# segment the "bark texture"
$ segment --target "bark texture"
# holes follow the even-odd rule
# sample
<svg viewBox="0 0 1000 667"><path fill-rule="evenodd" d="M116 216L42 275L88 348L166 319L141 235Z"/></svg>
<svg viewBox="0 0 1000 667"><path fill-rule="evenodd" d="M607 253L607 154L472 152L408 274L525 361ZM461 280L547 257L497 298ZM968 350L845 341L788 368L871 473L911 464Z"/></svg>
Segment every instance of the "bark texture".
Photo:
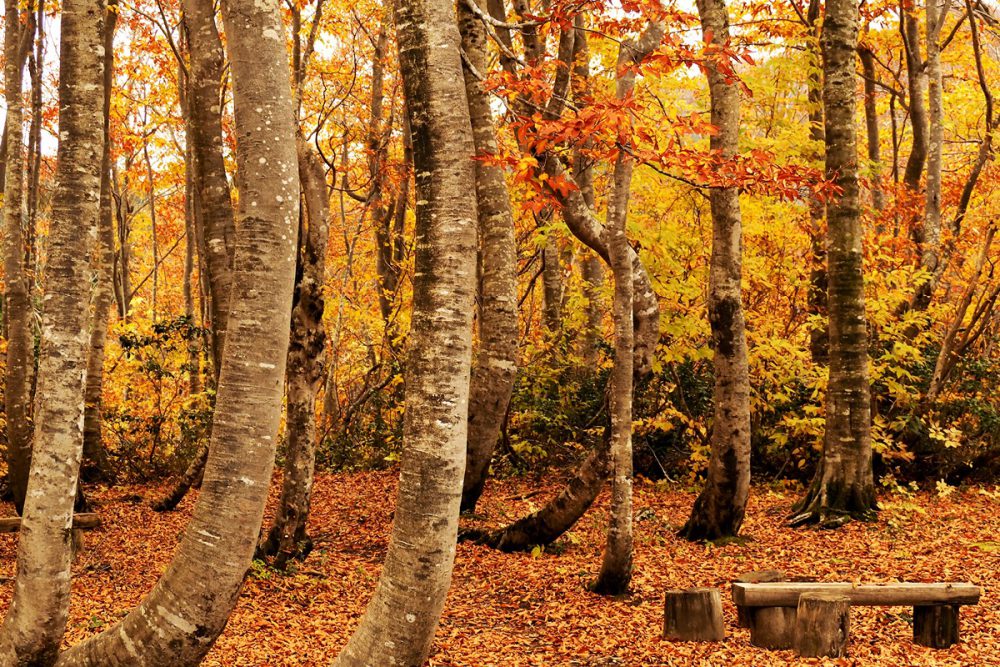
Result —
<svg viewBox="0 0 1000 667"><path fill-rule="evenodd" d="M87 328L91 286L88 259L99 211L101 158L103 151L103 25L107 8L103 0L65 0L62 5L60 46L59 122L60 138L46 272L46 291L43 303L42 338L33 452L18 550L17 574L12 600L0 634L0 663L7 665L50 665L56 659L67 621L69 607L72 523L83 442L84 383L89 339ZM11 169L10 177L22 171Z"/></svg>
<svg viewBox="0 0 1000 667"><path fill-rule="evenodd" d="M796 507L791 520L794 525L814 521L833 527L855 518L869 518L875 507L872 461L870 398L862 255L862 233L857 170L857 140L854 120L856 105L856 81L855 66L858 26L857 0L828 0L823 29L825 134L826 138L826 174L841 190L827 203L830 351L830 366L826 402L826 429L823 452L815 477L806 496Z"/></svg>
<svg viewBox="0 0 1000 667"><path fill-rule="evenodd" d="M5 288L3 314L7 340L4 398L7 429L7 454L8 477L17 513L23 512L31 458L32 434L30 382L33 353L30 325L31 306L29 280L25 270L25 240L23 235L25 164L23 137L24 112L22 91L23 73L22 45L31 11L22 11L17 0L7 0L4 37L4 81L7 111L5 129L6 153L6 171L3 212L4 232L4 276Z"/></svg>
<svg viewBox="0 0 1000 667"><path fill-rule="evenodd" d="M395 5L400 66L411 126L416 188L416 232L411 349L407 363L406 407L399 493L388 554L377 589L358 628L335 662L339 666L385 665L420 666L427 659L451 579L466 455L472 320L475 287L476 217L474 143L460 60L460 39L453 3L447 0L402 0Z"/></svg>
<svg viewBox="0 0 1000 667"><path fill-rule="evenodd" d="M480 244L479 254L481 265L481 300L479 306L479 345L475 355L470 387L467 454L461 511L473 511L483 490L492 456L511 395L517 368L517 259L514 224L505 177L499 166L480 159L475 164L477 206ZM484 74L488 64L485 26L463 1L458 6L459 27L468 64L463 69L476 154L480 158L498 155L498 147L489 98L482 88L478 77Z"/></svg>
<svg viewBox="0 0 1000 667"><path fill-rule="evenodd" d="M632 315L634 307L633 265L626 230L626 222L635 160L623 150L617 156L613 176L613 189L608 209L607 222L609 263L614 281L613 317L615 334L614 355L609 402L611 425L612 486L611 515L600 573L593 586L593 591L604 594L619 594L626 591L631 581L633 554L632 505L632 410L635 337ZM635 80L635 66L658 46L665 32L665 25L652 22L637 40L628 40L621 45L618 58L617 99L624 100L632 96Z"/></svg>
<svg viewBox="0 0 1000 667"><path fill-rule="evenodd" d="M108 325L114 301L112 286L112 267L114 259L114 238L111 185L110 105L114 72L113 43L118 11L108 11L104 27L103 133L104 143L101 166L100 198L96 240L91 256L91 268L94 286L92 308L90 314L90 340L88 353L83 434L84 459L81 473L86 479L107 481L114 478L102 439L102 404L103 372ZM118 5L116 0L109 3L109 7Z"/></svg>
<svg viewBox="0 0 1000 667"><path fill-rule="evenodd" d="M709 279L708 305L714 353L713 362L715 381L710 463L705 487L695 502L691 515L680 534L686 538L710 540L737 535L742 524L749 492L750 474L750 391L745 324L742 302L742 225L738 188L712 189L709 195L713 224L713 240ZM740 105L738 86L711 64L707 70L712 106L712 123L719 131L710 141L710 147L723 159L730 159L738 152ZM724 0L699 0L698 7L704 35L720 47L727 45L730 35L728 14Z"/></svg>
<svg viewBox="0 0 1000 667"><path fill-rule="evenodd" d="M292 312L286 372L286 417L287 451L279 503L274 521L265 539L258 548L259 556L274 557L274 566L283 569L291 558L304 557L312 550L307 528L315 465L316 431L316 396L325 376L323 363L327 332L323 326L325 269L329 224L328 192L324 165L318 154L299 135L298 142L299 173L306 215L301 218L297 276Z"/></svg>
<svg viewBox="0 0 1000 667"><path fill-rule="evenodd" d="M240 221L231 316L203 485L194 513L166 573L138 607L105 632L71 648L60 657L58 665L91 666L135 665L183 667L199 664L225 626L254 553L268 493L279 423L294 277L299 187L293 110L283 26L277 1L229 0L223 9L233 78L240 200Z"/></svg>

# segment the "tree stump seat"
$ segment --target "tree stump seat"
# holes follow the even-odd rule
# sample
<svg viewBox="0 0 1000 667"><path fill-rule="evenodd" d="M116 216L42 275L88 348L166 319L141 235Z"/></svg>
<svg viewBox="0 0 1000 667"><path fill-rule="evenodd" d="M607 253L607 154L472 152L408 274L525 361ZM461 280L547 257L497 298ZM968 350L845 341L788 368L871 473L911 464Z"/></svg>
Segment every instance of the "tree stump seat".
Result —
<svg viewBox="0 0 1000 667"><path fill-rule="evenodd" d="M959 641L959 607L978 604L982 591L979 586L964 582L867 584L799 582L736 582L732 585L733 599L741 615L749 620L752 644L765 648L778 649L792 648L795 643L796 617L801 595L808 594L842 596L848 599L850 606L912 606L914 610L914 643L934 648L948 648Z"/></svg>

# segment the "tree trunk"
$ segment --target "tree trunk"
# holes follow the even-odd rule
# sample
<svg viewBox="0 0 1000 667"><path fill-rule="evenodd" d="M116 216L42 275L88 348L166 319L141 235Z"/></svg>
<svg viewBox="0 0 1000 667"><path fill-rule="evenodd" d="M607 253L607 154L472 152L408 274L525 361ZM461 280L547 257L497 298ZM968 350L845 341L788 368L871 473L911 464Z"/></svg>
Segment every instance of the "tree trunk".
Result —
<svg viewBox="0 0 1000 667"><path fill-rule="evenodd" d="M904 45L907 76L909 114L913 136L912 147L904 169L904 184L912 197L919 193L920 181L927 158L928 143L927 132L928 121L925 103L927 90L927 81L921 52L919 23L914 10L901 9L900 30ZM914 226L913 232L919 247L922 241L919 236L922 229Z"/></svg>
<svg viewBox="0 0 1000 667"><path fill-rule="evenodd" d="M479 347L476 351L470 385L467 456L461 507L462 512L473 511L483 490L493 452L499 436L501 424L509 403L517 370L517 257L513 217L504 173L499 166L479 159L475 165L481 268L481 296L479 324ZM488 62L485 24L461 1L458 5L459 27L468 64L463 70L477 157L496 156L498 149L489 98L482 89L478 77L485 74Z"/></svg>
<svg viewBox="0 0 1000 667"><path fill-rule="evenodd" d="M872 205L876 213L880 213L885 206L884 193L882 186L882 169L880 153L880 143L879 122L877 110L876 87L877 82L874 53L868 45L862 45L858 51L861 62L864 79L864 105L868 159L870 163L870 187L872 198ZM883 226L880 220L877 228L881 230Z"/></svg>
<svg viewBox="0 0 1000 667"><path fill-rule="evenodd" d="M194 172L193 179L199 215L197 220L203 235L200 241L210 296L209 308L212 352L215 382L219 382L230 310L236 237L231 195L222 154L222 132L219 88L224 67L224 57L213 6L197 0L184 0L184 16L190 46L191 62L187 105ZM172 511L196 481L201 478L208 455L207 446L201 446L185 472L167 494L151 503L156 511Z"/></svg>
<svg viewBox="0 0 1000 667"><path fill-rule="evenodd" d="M810 354L814 363L826 365L829 360L829 340L827 296L828 283L827 270L827 255L825 225L826 208L823 200L817 197L811 197L809 203L810 272L807 299L807 311L809 316L823 323L813 325L810 330ZM808 82L809 138L816 150L811 151L811 160L819 164L822 160L822 146L824 142L824 112L822 100L821 49L819 42L821 33L820 11L821 5L820 0L810 0L806 18L809 29L808 45L811 63Z"/></svg>
<svg viewBox="0 0 1000 667"><path fill-rule="evenodd" d="M230 0L223 7L233 79L241 221L234 272L230 334L226 343L204 483L194 513L166 573L138 607L105 632L71 648L59 659L59 665L88 666L126 664L185 667L199 664L222 631L238 596L256 545L269 488L279 425L294 279L299 187L295 141L296 126L289 81L284 31L277 1Z"/></svg>
<svg viewBox="0 0 1000 667"><path fill-rule="evenodd" d="M8 476L16 510L19 514L23 511L31 458L32 438L30 387L30 371L33 364L33 349L30 326L31 307L28 277L25 273L25 241L23 236L24 192L23 99L22 95L23 61L20 56L24 34L29 28L28 20L33 16L31 11L22 11L17 0L7 0L6 7L4 49L5 62L4 75L7 110L6 131L7 154L3 212L5 233L4 250L5 301L3 311L7 340L4 398L7 429L7 456Z"/></svg>
<svg viewBox="0 0 1000 667"><path fill-rule="evenodd" d="M300 178L306 210L304 229L300 224L299 256L286 371L286 417L287 451L281 495L276 516L266 538L258 548L259 557L274 557L274 566L283 569L292 558L303 558L312 550L307 528L315 464L316 432L316 397L324 376L323 368L326 334L322 319L324 310L323 287L325 283L325 266L329 228L328 193L325 169L320 157L300 135L297 140Z"/></svg>
<svg viewBox="0 0 1000 667"><path fill-rule="evenodd" d="M108 324L114 300L112 286L112 266L114 259L114 233L113 229L110 172L111 150L110 127L110 106L114 73L113 42L117 20L117 11L109 11L104 25L103 114L104 145L101 166L100 199L96 243L91 254L91 270L94 275L93 305L89 325L90 337L88 354L83 435L83 467L81 474L90 481L111 481L114 477L102 439L102 406L103 372ZM117 0L113 0L108 6L117 6Z"/></svg>
<svg viewBox="0 0 1000 667"><path fill-rule="evenodd" d="M183 0L183 9L191 55L188 102L190 117L191 143L194 155L194 183L199 196L204 230L205 260L211 297L210 311L215 375L218 381L228 324L233 277L235 230L232 200L223 160L220 97L220 88L224 66L223 48L216 23L213 4L198 0Z"/></svg>
<svg viewBox="0 0 1000 667"><path fill-rule="evenodd" d="M422 666L428 655L451 580L466 452L472 322L476 274L476 211L473 137L462 73L460 42L453 3L446 0L402 0L395 5L400 67L412 130L416 187L416 246L410 355L407 365L406 409L399 495L388 553L376 592L354 635L334 663L340 666L387 665Z"/></svg>
<svg viewBox="0 0 1000 667"><path fill-rule="evenodd" d="M12 600L0 634L0 661L4 664L50 665L55 660L64 632L69 611L72 521L83 442L84 385L88 341L87 330L91 285L89 279L89 250L99 212L101 159L103 151L102 96L103 65L102 48L106 8L103 0L64 0L61 15L59 109L59 141L46 272L46 292L42 326L43 336L38 377L38 396L33 455L18 550L18 570ZM23 170L12 161L8 185L20 179ZM19 119L11 125L21 128Z"/></svg>
<svg viewBox="0 0 1000 667"><path fill-rule="evenodd" d="M691 540L711 540L737 535L742 524L749 492L750 474L750 388L741 285L742 269L742 228L738 188L714 189L709 194L713 223L713 242L710 268L708 304L714 354L713 361L715 379L711 455L706 485L696 501L681 535ZM710 146L722 159L731 159L738 151L740 108L739 93L736 82L730 81L711 64L707 71L712 102L712 123L719 133L711 137ZM730 38L728 13L724 0L701 0L698 5L704 35L720 48L728 44Z"/></svg>
<svg viewBox="0 0 1000 667"><path fill-rule="evenodd" d="M825 127L826 133L826 174L841 190L828 204L830 366L826 402L826 430L823 453L816 475L805 498L797 504L791 523L798 524L814 521L833 527L855 518L869 518L875 508L872 455L867 339L862 262L862 233L857 174L857 146L854 119L856 104L855 62L858 28L858 10L856 0L828 0L823 30Z"/></svg>
<svg viewBox="0 0 1000 667"><path fill-rule="evenodd" d="M633 555L632 504L632 420L634 332L633 311L634 275L626 229L631 183L635 160L623 150L618 153L613 174L613 188L607 216L607 243L610 266L614 281L613 320L615 332L614 355L609 402L611 427L612 493L609 525L601 570L592 588L595 592L603 594L620 594L627 590L631 580ZM616 95L618 100L625 100L632 96L635 79L635 67L661 43L666 27L660 23L650 23L638 40L623 43L618 55Z"/></svg>

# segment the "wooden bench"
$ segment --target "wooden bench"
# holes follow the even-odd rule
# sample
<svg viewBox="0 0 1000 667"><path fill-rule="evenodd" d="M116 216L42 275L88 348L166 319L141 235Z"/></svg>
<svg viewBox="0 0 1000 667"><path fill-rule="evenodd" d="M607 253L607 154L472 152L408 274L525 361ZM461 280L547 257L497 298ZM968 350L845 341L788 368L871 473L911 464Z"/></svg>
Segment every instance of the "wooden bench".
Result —
<svg viewBox="0 0 1000 667"><path fill-rule="evenodd" d="M872 584L793 582L754 583L735 582L732 588L733 599L742 615L748 619L752 644L768 648L789 648L793 645L797 606L802 593L816 593L848 596L851 606L913 606L914 643L935 648L947 648L957 642L959 637L958 615L960 606L977 604L982 594L981 587L968 583L906 583Z"/></svg>

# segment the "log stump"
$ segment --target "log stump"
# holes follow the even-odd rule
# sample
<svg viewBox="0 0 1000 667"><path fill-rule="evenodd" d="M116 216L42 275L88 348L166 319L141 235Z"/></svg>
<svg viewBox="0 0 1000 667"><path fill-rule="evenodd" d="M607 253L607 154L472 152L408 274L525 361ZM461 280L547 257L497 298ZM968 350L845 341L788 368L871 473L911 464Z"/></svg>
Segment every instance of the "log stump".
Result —
<svg viewBox="0 0 1000 667"><path fill-rule="evenodd" d="M914 606L913 623L914 642L919 645L934 648L948 648L959 641L959 605L931 605L929 606Z"/></svg>
<svg viewBox="0 0 1000 667"><path fill-rule="evenodd" d="M750 640L752 645L762 648L774 650L780 650L793 648L796 623L796 607L752 607L748 608L749 616Z"/></svg>
<svg viewBox="0 0 1000 667"><path fill-rule="evenodd" d="M785 581L785 576L782 572L775 570L758 570L741 575L734 580L734 583L773 583ZM737 626L743 628L750 628L750 610L743 606L737 605Z"/></svg>
<svg viewBox="0 0 1000 667"><path fill-rule="evenodd" d="M663 635L665 639L681 641L721 641L725 639L725 630L723 622L721 592L716 588L693 588L685 590L670 590L665 593L665 615Z"/></svg>
<svg viewBox="0 0 1000 667"><path fill-rule="evenodd" d="M846 653L850 622L850 597L843 595L812 593L804 593L799 599L794 644L797 654L802 657L843 657Z"/></svg>

